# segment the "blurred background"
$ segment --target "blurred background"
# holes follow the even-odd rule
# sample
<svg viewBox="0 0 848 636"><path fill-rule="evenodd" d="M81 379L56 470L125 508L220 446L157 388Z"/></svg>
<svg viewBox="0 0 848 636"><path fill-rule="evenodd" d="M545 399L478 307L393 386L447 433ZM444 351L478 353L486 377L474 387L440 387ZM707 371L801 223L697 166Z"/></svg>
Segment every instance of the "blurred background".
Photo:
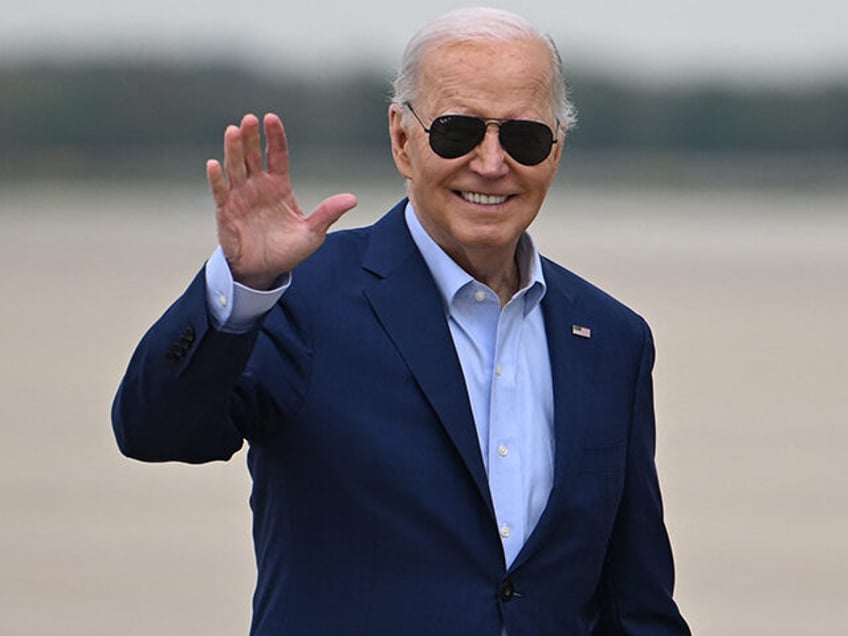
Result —
<svg viewBox="0 0 848 636"><path fill-rule="evenodd" d="M210 466L145 465L120 458L109 427L110 402L135 343L179 293L215 247L213 206L205 185L204 160L219 155L223 128L246 112L280 112L289 132L296 192L305 210L333 192L353 190L361 203L340 225L371 223L404 194L389 153L385 122L389 85L406 40L423 22L463 3L435 0L414 6L366 1L294 3L149 0L144 3L0 1L0 295L8 304L0 323L0 636L203 633L211 636L247 633L254 574L245 454ZM845 467L848 361L848 94L848 4L835 0L795 3L758 0L595 2L524 0L494 4L520 13L551 34L563 55L581 122L567 142L560 174L532 231L543 252L619 297L646 317L655 331L658 460L678 574L676 596L696 635L827 635L848 633L848 480Z"/></svg>

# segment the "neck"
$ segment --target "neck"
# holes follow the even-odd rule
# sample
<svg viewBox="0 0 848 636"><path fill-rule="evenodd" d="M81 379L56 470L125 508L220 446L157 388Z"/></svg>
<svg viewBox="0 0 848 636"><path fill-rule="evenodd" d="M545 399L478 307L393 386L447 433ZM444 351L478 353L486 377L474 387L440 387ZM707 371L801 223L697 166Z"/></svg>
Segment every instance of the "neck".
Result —
<svg viewBox="0 0 848 636"><path fill-rule="evenodd" d="M501 308L513 297L520 287L521 279L516 257L516 245L510 249L493 254L491 250L478 251L465 249L458 251L447 251L456 263L478 281L492 289L499 297Z"/></svg>

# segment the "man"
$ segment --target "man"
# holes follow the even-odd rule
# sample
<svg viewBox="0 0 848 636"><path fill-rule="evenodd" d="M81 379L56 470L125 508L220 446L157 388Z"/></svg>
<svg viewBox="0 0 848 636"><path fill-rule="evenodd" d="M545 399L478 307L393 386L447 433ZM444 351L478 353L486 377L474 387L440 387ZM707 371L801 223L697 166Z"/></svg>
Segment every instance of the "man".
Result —
<svg viewBox="0 0 848 636"><path fill-rule="evenodd" d="M277 116L264 117L267 169L263 169L258 119L250 115L225 131L224 163L208 162L208 179L215 199L220 247L185 293L148 332L134 355L112 410L120 450L141 460L201 462L228 458L248 440L258 577L252 635L542 636L592 634L677 635L690 633L672 600L673 569L653 460L652 339L644 320L579 278L538 255L527 232L556 173L572 114L563 89L561 65L554 46L518 16L490 9L456 11L427 26L409 42L388 115L394 163L408 182L408 197L371 227L326 235L329 226L356 203L352 194L329 197L309 217L302 214L292 194L285 134Z"/></svg>

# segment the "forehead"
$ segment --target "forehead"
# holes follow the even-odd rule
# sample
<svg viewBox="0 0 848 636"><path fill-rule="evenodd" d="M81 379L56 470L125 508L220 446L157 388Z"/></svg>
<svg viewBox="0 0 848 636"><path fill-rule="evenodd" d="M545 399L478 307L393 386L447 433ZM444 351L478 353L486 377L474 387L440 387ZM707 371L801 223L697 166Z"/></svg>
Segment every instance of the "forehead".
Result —
<svg viewBox="0 0 848 636"><path fill-rule="evenodd" d="M499 41L452 41L434 44L426 52L422 60L419 100L435 111L433 115L450 111L497 117L525 117L546 118L552 114L553 102L552 94L554 70L550 51L546 44L537 38L522 38Z"/></svg>

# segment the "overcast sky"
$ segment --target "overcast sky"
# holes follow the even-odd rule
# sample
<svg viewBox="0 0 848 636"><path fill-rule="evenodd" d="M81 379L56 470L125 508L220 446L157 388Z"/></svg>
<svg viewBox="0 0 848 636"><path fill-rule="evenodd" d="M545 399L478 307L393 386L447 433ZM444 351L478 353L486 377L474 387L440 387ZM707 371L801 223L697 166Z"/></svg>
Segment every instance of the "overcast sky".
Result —
<svg viewBox="0 0 848 636"><path fill-rule="evenodd" d="M393 68L406 40L421 23L454 7L469 4L447 0L418 0L414 2L387 2L383 0L148 0L0 0L0 55L6 60L53 56L64 58L127 56L178 60L209 56L269 67L313 64L330 65L366 62ZM626 1L520 0L489 3L521 13L556 38L566 60L583 67L590 63L639 79L727 77L748 81L803 83L825 76L848 78L848 0L652 0Z"/></svg>

